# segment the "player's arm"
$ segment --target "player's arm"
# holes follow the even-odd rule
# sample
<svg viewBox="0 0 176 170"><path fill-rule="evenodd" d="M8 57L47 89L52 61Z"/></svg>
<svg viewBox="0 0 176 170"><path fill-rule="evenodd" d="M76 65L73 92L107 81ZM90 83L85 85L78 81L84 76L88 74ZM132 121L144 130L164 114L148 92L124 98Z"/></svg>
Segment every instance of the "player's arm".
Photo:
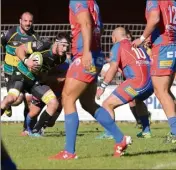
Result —
<svg viewBox="0 0 176 170"><path fill-rule="evenodd" d="M26 54L27 56L27 54L31 54L33 52L32 47L32 42L27 42L29 43L26 43L22 45L21 44L18 48L17 46L15 53L16 51L16 54L20 60L24 62L24 64L27 60Z"/></svg>
<svg viewBox="0 0 176 170"><path fill-rule="evenodd" d="M147 24L142 35L141 36L141 37L133 41L133 43L132 43L134 47L137 47L143 43L152 33L155 29L160 20L160 11L158 3L158 1L154 1L148 0L146 6L146 11L148 12L147 23Z"/></svg>
<svg viewBox="0 0 176 170"><path fill-rule="evenodd" d="M104 84L107 84L108 85L113 79L115 75L118 70L118 63L120 62L118 62L120 58L120 43L118 43L114 45L111 50L110 55L110 67L106 73L105 76L104 80Z"/></svg>
<svg viewBox="0 0 176 170"><path fill-rule="evenodd" d="M79 25L80 25L81 29L81 31L83 39L83 54L85 54L89 52L90 52L91 45L92 39L92 22L88 6L87 2L86 0L84 1L77 1L77 3L73 2L72 1L70 5L76 16L76 20Z"/></svg>
<svg viewBox="0 0 176 170"><path fill-rule="evenodd" d="M155 29L160 20L160 11L158 10L152 10L149 14L149 16L147 20L147 24L142 36L145 38L143 39L147 39Z"/></svg>
<svg viewBox="0 0 176 170"><path fill-rule="evenodd" d="M26 56L28 54L32 54L34 52L38 52L46 50L50 48L51 44L50 42L36 41L32 41L34 42L28 42L22 45L17 48L16 49L16 55L23 61L27 59Z"/></svg>
<svg viewBox="0 0 176 170"><path fill-rule="evenodd" d="M116 61L115 62L114 61L110 62L110 67L106 73L105 72L104 81L105 84L109 84L113 79L115 76L117 72L118 65Z"/></svg>
<svg viewBox="0 0 176 170"><path fill-rule="evenodd" d="M118 65L120 58L120 44L118 43L114 45L111 50L111 54L109 55L111 55L110 59L111 59L110 63L110 67L106 73L104 79L104 81L100 84L100 88L97 89L97 91L96 95L97 99L100 99L100 97L104 92L106 88L113 79L118 70L118 67L119 63Z"/></svg>
<svg viewBox="0 0 176 170"><path fill-rule="evenodd" d="M81 1L70 1L70 6L76 17L76 22L80 25L83 41L83 50L82 63L85 68L85 69L89 70L91 66L92 62L91 48L92 38L92 22L90 14L88 7L87 2L86 0L85 1L79 0Z"/></svg>
<svg viewBox="0 0 176 170"><path fill-rule="evenodd" d="M101 96L104 92L106 88L113 79L117 71L118 66L117 62L112 61L111 63L110 61L110 67L106 73L104 79L104 80L100 85L100 86L97 90L96 94L96 98L99 100Z"/></svg>
<svg viewBox="0 0 176 170"><path fill-rule="evenodd" d="M38 66L37 62L36 61L32 59L29 59L25 56L28 54L32 54L34 51L32 47L36 45L34 44L38 43L35 41L33 42L29 42L24 44L20 46L16 49L16 54L23 63L31 70L35 70Z"/></svg>
<svg viewBox="0 0 176 170"><path fill-rule="evenodd" d="M1 34L1 45L0 43L1 47L3 46L6 46L8 41L9 41L9 40L11 36L11 30L8 30L2 33Z"/></svg>
<svg viewBox="0 0 176 170"><path fill-rule="evenodd" d="M83 40L83 54L87 54L86 53L90 52L91 45L92 39L92 22L91 20L89 11L85 11L80 13L77 15L77 20L78 24L80 24L82 34Z"/></svg>

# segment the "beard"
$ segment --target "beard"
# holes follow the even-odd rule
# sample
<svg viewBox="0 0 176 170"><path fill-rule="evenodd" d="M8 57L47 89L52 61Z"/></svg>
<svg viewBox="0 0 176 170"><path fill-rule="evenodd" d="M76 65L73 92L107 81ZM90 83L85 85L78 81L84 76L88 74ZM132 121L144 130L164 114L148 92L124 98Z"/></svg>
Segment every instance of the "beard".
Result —
<svg viewBox="0 0 176 170"><path fill-rule="evenodd" d="M24 32L29 33L31 30L32 26L25 26L21 24L21 28ZM27 27L27 28L26 29L26 27Z"/></svg>

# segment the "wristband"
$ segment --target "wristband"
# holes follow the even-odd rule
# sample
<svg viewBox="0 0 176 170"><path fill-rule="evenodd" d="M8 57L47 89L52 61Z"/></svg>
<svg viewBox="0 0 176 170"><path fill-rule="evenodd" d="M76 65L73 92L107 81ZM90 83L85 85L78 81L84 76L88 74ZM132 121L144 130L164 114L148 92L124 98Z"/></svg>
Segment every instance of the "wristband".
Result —
<svg viewBox="0 0 176 170"><path fill-rule="evenodd" d="M140 38L140 41L143 42L144 42L146 38L142 35Z"/></svg>
<svg viewBox="0 0 176 170"><path fill-rule="evenodd" d="M25 57L23 60L23 61L25 65L28 59Z"/></svg>
<svg viewBox="0 0 176 170"><path fill-rule="evenodd" d="M104 89L108 86L108 83L107 83L103 81L100 86L101 87Z"/></svg>

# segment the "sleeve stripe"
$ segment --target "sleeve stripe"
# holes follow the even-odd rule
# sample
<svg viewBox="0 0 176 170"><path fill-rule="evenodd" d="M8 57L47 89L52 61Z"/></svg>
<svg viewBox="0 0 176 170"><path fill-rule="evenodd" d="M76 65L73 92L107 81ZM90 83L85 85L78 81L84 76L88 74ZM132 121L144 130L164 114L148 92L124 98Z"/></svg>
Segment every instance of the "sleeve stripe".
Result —
<svg viewBox="0 0 176 170"><path fill-rule="evenodd" d="M10 38L7 43L9 43L12 39L17 33L16 31Z"/></svg>
<svg viewBox="0 0 176 170"><path fill-rule="evenodd" d="M27 45L27 52L28 54L32 54L33 53L32 46L32 42L28 42Z"/></svg>

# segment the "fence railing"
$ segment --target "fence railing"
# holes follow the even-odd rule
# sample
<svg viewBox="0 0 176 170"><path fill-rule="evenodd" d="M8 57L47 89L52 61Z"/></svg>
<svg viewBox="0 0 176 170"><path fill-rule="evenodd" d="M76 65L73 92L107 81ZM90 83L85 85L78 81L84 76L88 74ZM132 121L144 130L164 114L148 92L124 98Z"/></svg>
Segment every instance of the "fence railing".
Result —
<svg viewBox="0 0 176 170"><path fill-rule="evenodd" d="M112 31L116 28L120 26L126 28L131 31L132 34L134 38L135 38L139 37L142 33L145 27L145 24L112 24L106 23L108 24L104 24L104 33L101 39L102 50L107 57L109 54L109 52L112 46L112 42L111 37ZM34 24L34 30L39 34L41 38L46 38L46 37L52 40L53 40L59 31L66 31L70 32L70 25L68 24ZM3 32L9 29L14 26L19 25L17 24L1 24L1 32ZM122 77L116 77L114 81L113 82L121 81ZM3 50L2 48L1 54L1 58L3 58L4 54Z"/></svg>

